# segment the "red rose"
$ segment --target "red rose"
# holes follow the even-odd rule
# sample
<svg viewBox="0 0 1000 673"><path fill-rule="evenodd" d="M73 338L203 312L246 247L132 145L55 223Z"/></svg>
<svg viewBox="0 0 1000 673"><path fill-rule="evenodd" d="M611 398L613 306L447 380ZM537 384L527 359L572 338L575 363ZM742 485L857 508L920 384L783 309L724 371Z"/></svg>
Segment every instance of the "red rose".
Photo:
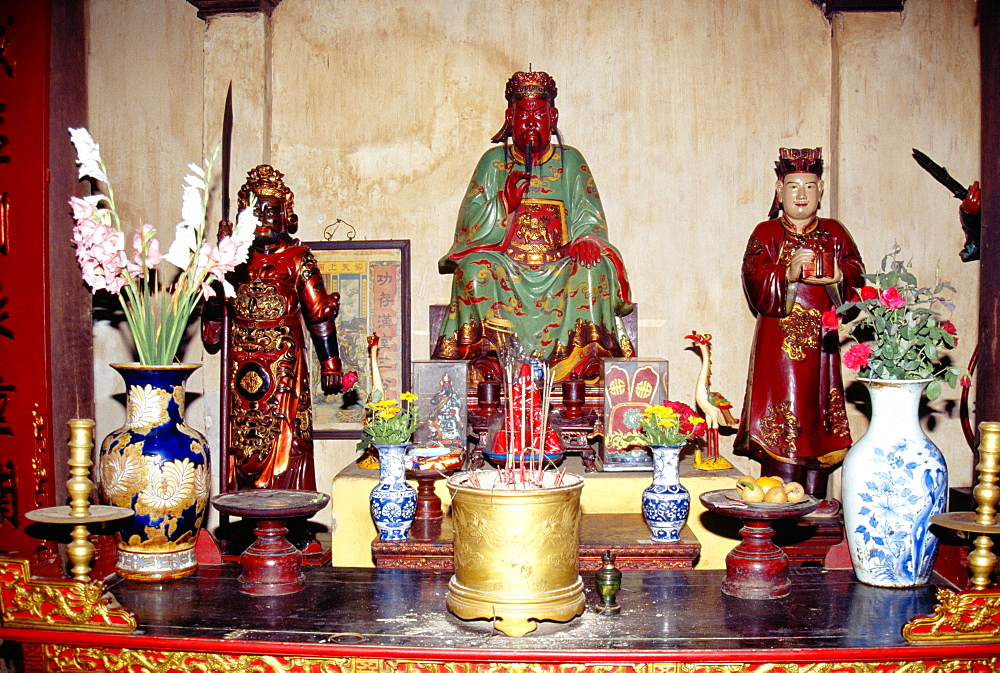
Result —
<svg viewBox="0 0 1000 673"><path fill-rule="evenodd" d="M831 330L838 329L840 322L838 317L836 311L831 309L822 314L822 328Z"/></svg>
<svg viewBox="0 0 1000 673"><path fill-rule="evenodd" d="M967 375L963 375L960 379L960 385L963 387L971 387L972 383L971 378Z"/></svg>
<svg viewBox="0 0 1000 673"><path fill-rule="evenodd" d="M357 384L358 380L358 374L354 371L350 371L342 377L342 391L345 392L353 388Z"/></svg>
<svg viewBox="0 0 1000 673"><path fill-rule="evenodd" d="M866 344L855 344L848 349L844 356L843 361L845 366L854 371L858 371L868 365L871 352L870 346Z"/></svg>
<svg viewBox="0 0 1000 673"><path fill-rule="evenodd" d="M952 335L955 335L957 332L957 330L953 323L949 320L946 320L940 325L943 330Z"/></svg>
<svg viewBox="0 0 1000 673"><path fill-rule="evenodd" d="M882 304L891 309L896 309L903 308L906 303L905 299L900 295L897 288L894 286L883 291L880 296L880 300Z"/></svg>
<svg viewBox="0 0 1000 673"><path fill-rule="evenodd" d="M858 295L862 301L872 300L878 298L878 293L877 289L871 286L865 286L858 291Z"/></svg>

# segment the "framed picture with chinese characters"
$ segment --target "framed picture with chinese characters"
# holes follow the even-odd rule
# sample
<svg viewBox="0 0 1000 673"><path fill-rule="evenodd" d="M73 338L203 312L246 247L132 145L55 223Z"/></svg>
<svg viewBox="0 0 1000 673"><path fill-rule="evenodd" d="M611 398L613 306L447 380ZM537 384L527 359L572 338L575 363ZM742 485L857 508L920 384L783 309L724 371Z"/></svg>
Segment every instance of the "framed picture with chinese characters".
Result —
<svg viewBox="0 0 1000 673"><path fill-rule="evenodd" d="M360 379L353 392L325 395L320 386L321 378L316 354L310 354L310 381L313 411L313 436L318 439L339 438L361 438L364 399L371 387L371 373L368 360L368 338L374 333L379 335L378 362L386 398L399 399L400 393L410 390L410 261L409 240L386 240L364 241L341 241L305 242L315 256L327 291L340 293L340 312L336 322L343 372L355 371Z"/></svg>

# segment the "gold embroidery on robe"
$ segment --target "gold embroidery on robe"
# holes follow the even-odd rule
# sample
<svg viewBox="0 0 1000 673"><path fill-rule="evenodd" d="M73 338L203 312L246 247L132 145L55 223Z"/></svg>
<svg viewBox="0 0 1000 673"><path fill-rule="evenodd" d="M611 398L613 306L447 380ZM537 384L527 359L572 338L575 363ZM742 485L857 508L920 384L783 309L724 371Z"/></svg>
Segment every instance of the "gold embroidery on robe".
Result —
<svg viewBox="0 0 1000 673"><path fill-rule="evenodd" d="M778 320L778 324L785 335L781 345L782 350L790 359L798 361L806 358L805 348L817 349L820 345L821 313L818 309L807 309L796 303L789 315Z"/></svg>
<svg viewBox="0 0 1000 673"><path fill-rule="evenodd" d="M825 421L828 431L842 437L849 437L850 433L843 396L843 393L837 388L830 388L827 403L827 415Z"/></svg>
<svg viewBox="0 0 1000 673"><path fill-rule="evenodd" d="M788 453L790 457L794 457L796 449L795 441L800 432L800 424L790 407L790 402L783 402L777 405L768 405L767 414L760 422L760 428L765 446L774 450Z"/></svg>
<svg viewBox="0 0 1000 673"><path fill-rule="evenodd" d="M755 272L757 257L761 255L763 251L763 246L759 239L755 236L751 236L748 242L746 250L743 259L742 270L743 276L751 275Z"/></svg>

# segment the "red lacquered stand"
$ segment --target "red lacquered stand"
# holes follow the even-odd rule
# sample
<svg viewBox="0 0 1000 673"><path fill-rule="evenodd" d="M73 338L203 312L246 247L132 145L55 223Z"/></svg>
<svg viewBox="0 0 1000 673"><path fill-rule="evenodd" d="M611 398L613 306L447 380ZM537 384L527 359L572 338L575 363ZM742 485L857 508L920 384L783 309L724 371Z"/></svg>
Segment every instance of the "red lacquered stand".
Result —
<svg viewBox="0 0 1000 673"><path fill-rule="evenodd" d="M286 519L313 515L327 504L329 496L317 492L307 491L262 489L231 492L214 496L211 502L220 513L256 520L255 541L240 557L242 572L239 578L239 592L255 596L273 596L297 593L303 589L305 582L302 572L302 553L284 538L288 530L285 526Z"/></svg>
<svg viewBox="0 0 1000 673"><path fill-rule="evenodd" d="M407 477L416 480L418 485L416 510L413 524L409 534L414 540L427 541L437 539L441 533L441 527L443 519L442 503L435 491L435 481L447 477L456 472L455 468L446 470L406 470Z"/></svg>
<svg viewBox="0 0 1000 673"><path fill-rule="evenodd" d="M744 524L740 531L742 539L739 545L728 554L726 560L727 574L722 586L722 593L742 599L775 599L788 596L791 586L788 576L789 559L786 553L771 540L774 534L771 521L778 519L789 519L803 516L815 510L820 501L810 495L798 503L755 503L739 500L736 492L733 488L706 492L700 496L701 502L709 509L724 515L741 518Z"/></svg>

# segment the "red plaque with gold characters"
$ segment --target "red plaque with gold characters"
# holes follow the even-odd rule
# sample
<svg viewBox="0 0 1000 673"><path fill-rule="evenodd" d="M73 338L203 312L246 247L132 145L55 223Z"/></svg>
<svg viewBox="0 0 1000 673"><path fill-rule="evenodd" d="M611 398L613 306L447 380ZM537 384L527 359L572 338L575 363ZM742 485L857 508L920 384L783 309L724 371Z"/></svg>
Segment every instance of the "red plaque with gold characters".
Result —
<svg viewBox="0 0 1000 673"><path fill-rule="evenodd" d="M74 3L0 1L0 551L17 553L37 561L50 557L57 547L28 534L26 511L57 505L56 494L66 479L65 447L67 419L92 413L92 363L84 367L87 356L67 356L68 351L92 350L89 303L81 286L71 247L68 196L78 183L66 126L82 121L73 116L81 110L83 85L73 74L84 69L77 47L83 36L62 38L75 31L65 23L83 20ZM58 388L61 394L54 405L52 391ZM61 46L50 54L50 46L57 40ZM63 218L65 227L51 225Z"/></svg>
<svg viewBox="0 0 1000 673"><path fill-rule="evenodd" d="M0 457L0 549L35 554L40 541L26 536L24 511L54 505L51 487L53 467L49 426L51 419L45 351L28 345L46 343L46 283L47 209L45 187L47 116L48 3L3 2L0 13L0 80L5 80L0 92L0 272ZM43 558L47 551L37 550Z"/></svg>

